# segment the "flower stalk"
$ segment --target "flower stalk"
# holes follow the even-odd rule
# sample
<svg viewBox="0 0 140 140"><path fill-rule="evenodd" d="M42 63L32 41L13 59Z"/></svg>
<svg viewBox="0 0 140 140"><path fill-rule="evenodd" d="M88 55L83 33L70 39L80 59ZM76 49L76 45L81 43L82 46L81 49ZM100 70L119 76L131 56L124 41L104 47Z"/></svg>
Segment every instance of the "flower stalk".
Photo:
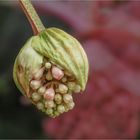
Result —
<svg viewBox="0 0 140 140"><path fill-rule="evenodd" d="M34 35L36 35L42 31L46 29L45 28L40 19L36 11L30 1L31 0L19 0L20 6L21 6L23 10L31 25Z"/></svg>

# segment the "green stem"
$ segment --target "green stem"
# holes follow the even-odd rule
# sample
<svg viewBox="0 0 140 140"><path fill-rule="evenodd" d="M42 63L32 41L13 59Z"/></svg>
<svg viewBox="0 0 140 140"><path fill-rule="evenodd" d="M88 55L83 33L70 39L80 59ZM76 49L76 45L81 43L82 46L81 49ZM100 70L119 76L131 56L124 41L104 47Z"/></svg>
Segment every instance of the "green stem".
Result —
<svg viewBox="0 0 140 140"><path fill-rule="evenodd" d="M21 6L23 10L31 25L34 33L34 35L36 35L40 32L44 30L45 30L45 28L40 19L38 15L30 1L31 0L19 0Z"/></svg>

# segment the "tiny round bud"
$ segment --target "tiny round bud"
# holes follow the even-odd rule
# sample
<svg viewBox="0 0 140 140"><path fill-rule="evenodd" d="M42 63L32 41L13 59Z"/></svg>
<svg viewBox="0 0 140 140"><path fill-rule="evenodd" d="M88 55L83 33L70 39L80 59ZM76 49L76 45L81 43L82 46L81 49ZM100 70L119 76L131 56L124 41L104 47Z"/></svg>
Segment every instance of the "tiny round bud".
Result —
<svg viewBox="0 0 140 140"><path fill-rule="evenodd" d="M33 79L30 83L31 88L34 90L38 89L41 85L41 81L34 80Z"/></svg>
<svg viewBox="0 0 140 140"><path fill-rule="evenodd" d="M46 110L46 112L49 116L50 115L53 113L53 109L50 108Z"/></svg>
<svg viewBox="0 0 140 140"><path fill-rule="evenodd" d="M71 103L69 102L73 101L72 95L68 94L64 94L66 95L63 95L63 99L65 103Z"/></svg>
<svg viewBox="0 0 140 140"><path fill-rule="evenodd" d="M74 89L75 94L76 93L78 93L82 90L81 89L80 85L76 85Z"/></svg>
<svg viewBox="0 0 140 140"><path fill-rule="evenodd" d="M58 105L57 110L60 114L61 113L65 112L65 107L62 105Z"/></svg>
<svg viewBox="0 0 140 140"><path fill-rule="evenodd" d="M45 68L48 69L52 68L51 67L51 63L47 62L45 64Z"/></svg>
<svg viewBox="0 0 140 140"><path fill-rule="evenodd" d="M55 106L55 105L54 101L46 101L45 103L45 107L50 108L56 107Z"/></svg>
<svg viewBox="0 0 140 140"><path fill-rule="evenodd" d="M35 101L36 102L40 100L41 98L41 97L38 93L34 92L31 96L34 102Z"/></svg>
<svg viewBox="0 0 140 140"><path fill-rule="evenodd" d="M64 72L62 70L55 66L53 66L52 71L52 75L55 79L59 80L64 76Z"/></svg>
<svg viewBox="0 0 140 140"><path fill-rule="evenodd" d="M44 107L43 103L39 102L38 104L37 102L37 107L39 110L43 110L44 108Z"/></svg>
<svg viewBox="0 0 140 140"><path fill-rule="evenodd" d="M71 102L67 104L68 109L70 109L70 110L74 108L75 104L74 102Z"/></svg>
<svg viewBox="0 0 140 140"><path fill-rule="evenodd" d="M50 80L54 79L53 78L50 71L46 74L46 80L50 81Z"/></svg>
<svg viewBox="0 0 140 140"><path fill-rule="evenodd" d="M44 94L46 90L47 89L43 86L39 88L38 93L42 95L43 94Z"/></svg>
<svg viewBox="0 0 140 140"><path fill-rule="evenodd" d="M44 68L41 68L40 70L35 73L34 77L37 81L38 80L43 76Z"/></svg>
<svg viewBox="0 0 140 140"><path fill-rule="evenodd" d="M55 93L53 88L48 88L50 89L47 89L43 96L44 96L44 99L49 100L53 100L54 98Z"/></svg>
<svg viewBox="0 0 140 140"><path fill-rule="evenodd" d="M56 94L54 98L55 102L58 104L60 104L62 101L62 96L60 94Z"/></svg>
<svg viewBox="0 0 140 140"><path fill-rule="evenodd" d="M67 84L69 89L72 90L74 90L76 84L73 82L68 82L68 84Z"/></svg>
<svg viewBox="0 0 140 140"><path fill-rule="evenodd" d="M67 93L68 89L68 87L67 86L63 84L59 84L59 87L58 88L60 93L64 94Z"/></svg>

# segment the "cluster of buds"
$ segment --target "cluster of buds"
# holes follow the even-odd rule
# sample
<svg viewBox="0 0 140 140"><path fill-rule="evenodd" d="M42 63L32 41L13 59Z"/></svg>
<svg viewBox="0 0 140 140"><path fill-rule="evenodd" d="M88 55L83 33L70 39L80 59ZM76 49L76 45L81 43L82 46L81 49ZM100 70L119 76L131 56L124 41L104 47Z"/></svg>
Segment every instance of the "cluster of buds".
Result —
<svg viewBox="0 0 140 140"><path fill-rule="evenodd" d="M24 95L31 100L31 101L38 109L52 117L60 116L59 115L72 109L75 105L72 95L74 93L78 93L84 90L87 82L88 72L88 64L87 57L79 42L74 38L61 30L54 28L45 30L38 35L30 38L20 52L15 62L14 69L14 79L17 86Z"/></svg>
<svg viewBox="0 0 140 140"><path fill-rule="evenodd" d="M71 74L66 74L69 72L66 72L62 69L58 67L50 62L45 61L44 66L34 73L34 77L33 75L31 82L30 80L30 88L31 94L30 98L35 105L36 105L38 109L44 112L50 116L53 117L55 117L69 110L73 109L73 108L75 104L73 100L72 93L76 92L80 92L81 90L80 86L77 84L75 79L71 76L68 76ZM79 87L79 91L77 91L77 87Z"/></svg>

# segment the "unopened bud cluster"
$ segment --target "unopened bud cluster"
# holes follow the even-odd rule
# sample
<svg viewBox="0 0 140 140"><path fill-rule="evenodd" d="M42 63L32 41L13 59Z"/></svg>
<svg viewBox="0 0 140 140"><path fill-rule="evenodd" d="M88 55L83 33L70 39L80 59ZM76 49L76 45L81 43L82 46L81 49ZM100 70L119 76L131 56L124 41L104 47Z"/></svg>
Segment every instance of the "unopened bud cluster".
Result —
<svg viewBox="0 0 140 140"><path fill-rule="evenodd" d="M73 108L75 104L73 100L72 93L81 91L80 87L77 83L76 85L76 80L70 76L66 72L55 65L48 61L47 63L45 60L45 62L41 68L37 71L34 73L33 77L30 82L30 98L35 105L36 105L38 109L44 112L50 116L53 117L55 117L69 110L73 109Z"/></svg>

